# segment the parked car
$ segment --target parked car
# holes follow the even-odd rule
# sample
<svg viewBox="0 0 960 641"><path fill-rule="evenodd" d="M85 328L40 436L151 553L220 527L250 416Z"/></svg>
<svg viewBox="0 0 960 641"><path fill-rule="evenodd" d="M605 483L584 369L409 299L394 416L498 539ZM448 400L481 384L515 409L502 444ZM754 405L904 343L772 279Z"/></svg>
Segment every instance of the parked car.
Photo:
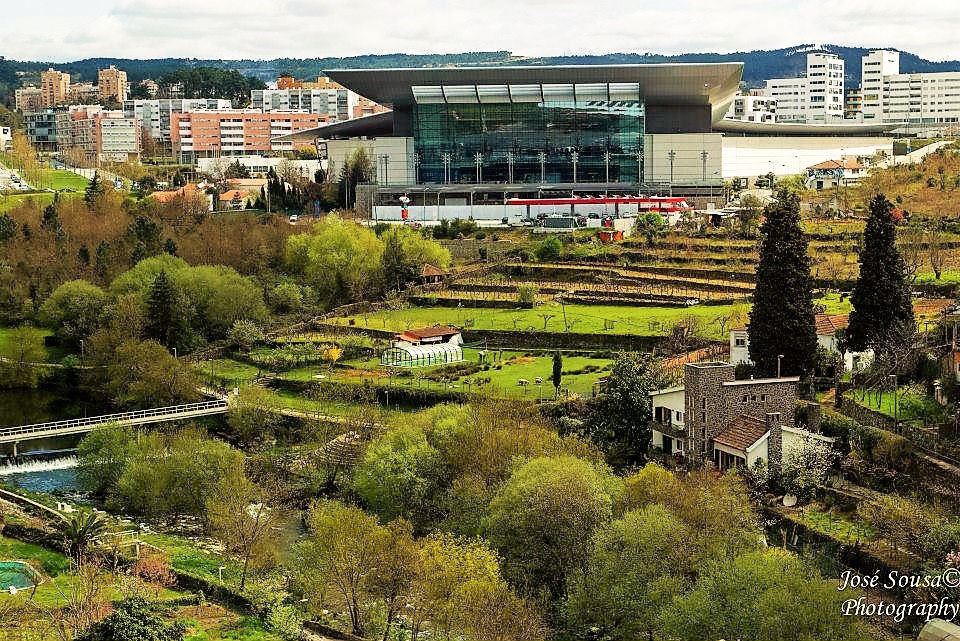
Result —
<svg viewBox="0 0 960 641"><path fill-rule="evenodd" d="M292 214L289 218L289 223L292 224L296 224L300 217L296 214Z"/></svg>

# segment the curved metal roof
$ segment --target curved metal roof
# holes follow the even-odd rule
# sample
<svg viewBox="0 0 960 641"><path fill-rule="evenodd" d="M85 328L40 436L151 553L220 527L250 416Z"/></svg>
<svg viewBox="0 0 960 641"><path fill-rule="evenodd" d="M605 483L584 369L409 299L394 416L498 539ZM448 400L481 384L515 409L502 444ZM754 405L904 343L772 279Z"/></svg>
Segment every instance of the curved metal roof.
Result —
<svg viewBox="0 0 960 641"><path fill-rule="evenodd" d="M410 107L414 102L413 87L560 84L636 83L645 103L660 105L712 106L714 121L721 118L738 90L743 68L743 62L627 65L500 66L492 67L461 67L327 70L330 78L357 93L378 103L396 108Z"/></svg>
<svg viewBox="0 0 960 641"><path fill-rule="evenodd" d="M902 123L871 123L849 122L827 123L783 123L755 122L724 118L712 126L714 131L735 134L787 136L861 136L880 135L902 126Z"/></svg>

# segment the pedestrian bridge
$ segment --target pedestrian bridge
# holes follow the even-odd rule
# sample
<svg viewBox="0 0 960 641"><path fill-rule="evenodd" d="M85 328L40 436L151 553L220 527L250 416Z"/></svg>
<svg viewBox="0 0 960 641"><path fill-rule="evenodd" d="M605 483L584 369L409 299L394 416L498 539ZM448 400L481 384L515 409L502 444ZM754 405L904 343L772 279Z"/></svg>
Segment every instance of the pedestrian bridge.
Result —
<svg viewBox="0 0 960 641"><path fill-rule="evenodd" d="M98 426L108 423L115 423L126 426L132 426L188 419L197 417L227 413L229 406L227 399L219 398L214 400L173 406L65 420L12 427L0 428L0 443L14 443L41 438L86 433Z"/></svg>

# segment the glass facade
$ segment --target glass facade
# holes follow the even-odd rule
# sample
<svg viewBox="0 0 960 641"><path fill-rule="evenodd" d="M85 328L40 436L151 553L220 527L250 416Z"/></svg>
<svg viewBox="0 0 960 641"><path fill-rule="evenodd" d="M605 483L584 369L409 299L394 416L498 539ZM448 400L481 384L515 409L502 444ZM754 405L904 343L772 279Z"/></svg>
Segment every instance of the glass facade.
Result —
<svg viewBox="0 0 960 641"><path fill-rule="evenodd" d="M481 85L414 87L413 131L418 169L418 183L637 183L642 175L644 120L644 105L636 83L598 83L586 85Z"/></svg>

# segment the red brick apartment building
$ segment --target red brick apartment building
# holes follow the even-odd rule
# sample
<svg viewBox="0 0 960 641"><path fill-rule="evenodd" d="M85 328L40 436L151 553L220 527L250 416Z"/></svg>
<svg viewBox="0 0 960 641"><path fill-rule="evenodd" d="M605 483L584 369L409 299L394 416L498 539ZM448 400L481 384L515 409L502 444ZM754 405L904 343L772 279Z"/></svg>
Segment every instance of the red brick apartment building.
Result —
<svg viewBox="0 0 960 641"><path fill-rule="evenodd" d="M293 143L288 140L280 141L278 137L314 128L327 121L329 117L323 114L289 113L264 113L246 110L230 111L197 111L172 114L171 127L171 139L181 163L193 163L197 158L244 155L293 150Z"/></svg>

